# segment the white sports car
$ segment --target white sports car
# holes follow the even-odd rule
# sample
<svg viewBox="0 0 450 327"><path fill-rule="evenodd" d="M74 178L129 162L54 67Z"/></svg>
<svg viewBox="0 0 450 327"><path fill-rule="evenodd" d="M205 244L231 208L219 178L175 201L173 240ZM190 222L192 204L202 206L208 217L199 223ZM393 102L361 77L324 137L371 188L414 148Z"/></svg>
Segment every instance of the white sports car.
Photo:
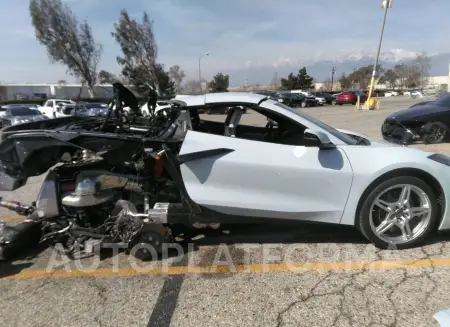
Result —
<svg viewBox="0 0 450 327"><path fill-rule="evenodd" d="M356 226L375 245L382 248L392 247L403 248L411 247L421 243L432 230L450 228L450 220L446 205L450 192L450 157L374 140L360 134L338 130L297 110L259 94L225 93L190 97L183 100L188 107L241 105L266 116L270 120L265 128L241 124L242 110L238 107L229 111L222 130L217 123L202 121L199 127L187 132L180 153L180 157L193 158L181 164L182 177L188 192L193 201L220 214L240 217L244 220L248 217L303 220Z"/></svg>
<svg viewBox="0 0 450 327"><path fill-rule="evenodd" d="M379 248L406 248L418 245L434 230L446 230L450 228L450 215L447 204L450 196L450 157L371 139L363 135L336 129L298 110L287 106L264 95L231 92L205 94L171 101L173 108L167 116L157 118L167 122L158 125L158 132L149 138L150 128L135 128L116 134L95 129L84 131L79 129L106 123L88 117L90 124L79 124L77 120L64 127L57 124L68 124L67 119L50 120L52 130L37 131L34 124L12 127L2 132L0 186L12 190L24 184L28 175L43 173L54 163L48 160L38 166L32 158L38 157L38 148L58 154L58 146L67 151L73 143L73 149L95 152L102 160L105 172L101 172L97 166L89 168L92 162L82 156L77 166L69 166L64 176L75 176L82 167L93 176L100 175L97 179L87 178L74 185L81 195L75 192L62 198L60 202L67 206L77 206L77 211L92 203L117 199L110 194L111 185L105 185L105 190L91 186L100 183L105 174L120 174L120 164L124 166L120 181L131 179L129 170L139 177L131 190L124 189L124 184L116 182L118 195L133 191L147 173L154 170L159 182L148 189L157 192L143 201L141 192L127 198L144 203L140 212L130 214L131 218L148 217L152 224L160 224L161 230L180 223L195 226L208 226L219 223L233 223L264 222L278 220L310 221L354 226ZM203 120L198 113L209 109L216 109L229 108L222 122ZM245 125L245 110L263 115L266 126ZM139 159L138 153L149 161L145 164L125 165L130 161ZM155 177L149 176L148 181L153 181Z"/></svg>

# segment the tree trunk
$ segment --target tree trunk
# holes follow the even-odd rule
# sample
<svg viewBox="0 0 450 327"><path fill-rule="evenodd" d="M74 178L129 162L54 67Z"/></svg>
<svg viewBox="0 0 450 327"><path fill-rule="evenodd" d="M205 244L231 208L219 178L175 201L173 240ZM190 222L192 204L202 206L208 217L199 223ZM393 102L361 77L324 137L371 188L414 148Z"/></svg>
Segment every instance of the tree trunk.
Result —
<svg viewBox="0 0 450 327"><path fill-rule="evenodd" d="M95 96L95 91L93 85L88 85L87 87L90 98L94 98Z"/></svg>

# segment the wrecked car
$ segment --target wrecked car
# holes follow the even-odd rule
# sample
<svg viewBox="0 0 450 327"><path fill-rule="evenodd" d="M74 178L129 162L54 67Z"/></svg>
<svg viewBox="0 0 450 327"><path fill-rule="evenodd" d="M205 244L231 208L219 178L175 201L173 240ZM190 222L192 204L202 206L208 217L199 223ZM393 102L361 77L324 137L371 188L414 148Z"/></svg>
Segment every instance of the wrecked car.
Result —
<svg viewBox="0 0 450 327"><path fill-rule="evenodd" d="M180 225L195 228L215 227L219 224L260 223L278 221L309 221L356 226L368 240L381 248L408 248L420 245L434 229L445 230L450 228L450 219L446 204L449 198L450 157L370 139L360 134L339 130L264 95L228 92L200 95L172 101L166 113L152 118L121 114L121 103L105 117L66 117L8 127L3 130L0 146L0 185L2 189L12 191L25 185L29 177L42 174L49 170L35 203L28 205L2 200L0 205L27 216L28 223L39 225L40 239L50 239L62 244L69 254L77 248L92 249L106 243L122 244L131 249L138 245L148 245L160 252L163 242L173 242L173 229ZM208 109L230 108L223 121L202 120L198 111ZM264 116L265 126L246 125L243 119L244 108ZM13 242L10 237L7 243L0 235L0 246L5 251ZM132 254L145 257L149 252L142 246L143 250ZM10 227L9 234L21 234Z"/></svg>
<svg viewBox="0 0 450 327"><path fill-rule="evenodd" d="M407 145L415 141L421 141L425 144L437 144L448 140L449 135L450 113L450 92L433 101L425 101L416 104L407 109L396 112L388 116L385 120L381 128L382 135L385 140L396 143Z"/></svg>

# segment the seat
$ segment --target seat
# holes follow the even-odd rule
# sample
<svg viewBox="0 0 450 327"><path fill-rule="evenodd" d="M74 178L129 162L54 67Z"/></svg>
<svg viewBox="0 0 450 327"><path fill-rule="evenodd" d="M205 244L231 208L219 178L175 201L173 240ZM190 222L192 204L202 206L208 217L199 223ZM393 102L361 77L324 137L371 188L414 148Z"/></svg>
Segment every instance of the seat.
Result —
<svg viewBox="0 0 450 327"><path fill-rule="evenodd" d="M225 121L225 125L224 136L233 137L237 136L236 135L236 129L241 117L244 112L244 109L240 107L234 107L229 110L228 115Z"/></svg>

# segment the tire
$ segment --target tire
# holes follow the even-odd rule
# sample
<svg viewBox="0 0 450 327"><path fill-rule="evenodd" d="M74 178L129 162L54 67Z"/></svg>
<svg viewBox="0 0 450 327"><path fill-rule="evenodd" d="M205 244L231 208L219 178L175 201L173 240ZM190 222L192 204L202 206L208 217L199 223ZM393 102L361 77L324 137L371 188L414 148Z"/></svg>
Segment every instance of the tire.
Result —
<svg viewBox="0 0 450 327"><path fill-rule="evenodd" d="M307 106L306 102L304 101L301 102L301 107L304 108L308 107Z"/></svg>
<svg viewBox="0 0 450 327"><path fill-rule="evenodd" d="M331 103L331 105L337 105L337 104L336 100L332 100Z"/></svg>
<svg viewBox="0 0 450 327"><path fill-rule="evenodd" d="M425 144L435 144L442 143L446 138L446 137L449 133L449 129L447 125L441 122L434 122L432 123L428 123L423 126L423 131L421 137L422 142Z"/></svg>
<svg viewBox="0 0 450 327"><path fill-rule="evenodd" d="M398 176L379 183L372 188L363 200L362 204L357 216L356 226L368 240L372 242L377 247L383 249L405 249L414 247L420 245L434 229L438 220L439 208L436 196L430 186L425 182L417 177L409 176ZM396 187L403 185L408 185L411 189L412 198L415 200L419 199L420 194L425 194L430 212L422 214L422 219L419 214L416 218L420 219L420 224L410 227L413 233L411 239L407 239L397 224L402 224L398 221L404 218L394 219L394 225L379 235L375 231L376 227L380 227L381 224L375 223L374 220L383 220L389 214L374 203L380 197L391 194L401 189ZM402 236L388 235L384 235L388 232L402 234ZM397 201L397 196L393 196L388 202L393 202ZM417 219L410 220L412 225ZM414 200L412 207L417 206ZM377 216L379 212L384 216ZM400 208L399 214L403 212Z"/></svg>

